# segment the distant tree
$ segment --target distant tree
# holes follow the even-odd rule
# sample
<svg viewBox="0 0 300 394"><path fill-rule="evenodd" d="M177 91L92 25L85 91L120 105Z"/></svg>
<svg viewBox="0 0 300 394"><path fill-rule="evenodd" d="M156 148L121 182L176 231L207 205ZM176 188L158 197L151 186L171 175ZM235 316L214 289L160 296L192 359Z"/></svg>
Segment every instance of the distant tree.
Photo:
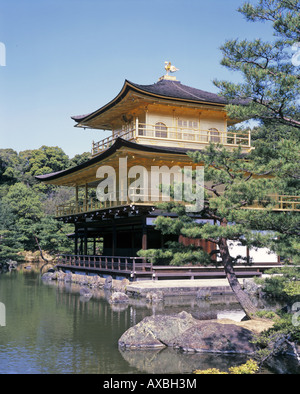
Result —
<svg viewBox="0 0 300 394"><path fill-rule="evenodd" d="M38 243L42 250L46 251L52 254L63 253L73 253L73 241L66 235L73 232L73 226L69 224L62 223L50 216L45 216L38 222L33 226L33 231Z"/></svg>
<svg viewBox="0 0 300 394"><path fill-rule="evenodd" d="M21 236L22 244L24 250L35 250L35 242L33 236L34 229L33 231L34 224L38 222L43 216L42 206L38 194L31 188L21 183L16 183L10 187L7 194L2 199L3 204L8 207L9 210L14 217L14 224L17 231Z"/></svg>
<svg viewBox="0 0 300 394"><path fill-rule="evenodd" d="M21 160L20 159L17 152L12 149L0 149L0 185L6 184L10 184L14 183L19 179L21 174L20 171Z"/></svg>
<svg viewBox="0 0 300 394"><path fill-rule="evenodd" d="M11 210L8 205L4 203L0 199L0 261L4 261L10 259L18 259L18 252L23 251L22 242L22 238L16 224L16 217Z"/></svg>
<svg viewBox="0 0 300 394"><path fill-rule="evenodd" d="M70 239L65 235L72 231L69 225L57 221L52 217L55 213L55 206L74 198L74 192L67 188L61 188L51 185L42 185L35 179L35 175L62 170L77 163L83 162L88 158L88 154L78 155L71 161L61 148L42 146L42 148L17 152L11 149L0 149L0 258L5 259L11 258L18 259L20 251L35 251L41 247L51 253L57 253L61 251L72 252Z"/></svg>
<svg viewBox="0 0 300 394"><path fill-rule="evenodd" d="M81 164L89 160L92 156L90 152L85 152L81 154L77 154L71 159L70 160L70 167L76 166Z"/></svg>
<svg viewBox="0 0 300 394"><path fill-rule="evenodd" d="M41 194L41 199L43 212L47 215L50 215L55 216L56 212L56 206L67 203L68 202L74 200L75 202L75 195L74 190L73 188L65 187L61 186L61 187L56 188L52 191L47 194Z"/></svg>
<svg viewBox="0 0 300 394"><path fill-rule="evenodd" d="M47 193L52 191L56 188L54 186L42 184L35 179L35 176L59 171L64 169L69 166L69 158L60 147L54 147L42 146L41 148L32 150L28 150L20 152L19 155L22 163L22 167L23 181L37 190L41 192Z"/></svg>

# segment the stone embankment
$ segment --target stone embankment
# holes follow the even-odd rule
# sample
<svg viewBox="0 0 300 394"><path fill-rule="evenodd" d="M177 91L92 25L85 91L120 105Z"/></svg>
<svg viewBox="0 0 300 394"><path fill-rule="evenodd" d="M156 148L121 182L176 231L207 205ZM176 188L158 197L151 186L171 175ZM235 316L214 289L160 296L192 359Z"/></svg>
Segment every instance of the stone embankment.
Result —
<svg viewBox="0 0 300 394"><path fill-rule="evenodd" d="M86 298L91 298L93 293L93 289L101 289L111 291L112 293L109 299L109 303L123 303L127 302L129 297L126 294L126 288L130 282L126 279L120 280L115 280L110 276L103 278L97 275L90 276L86 275L74 274L70 272L66 273L62 271L54 271L52 272L48 272L42 275L42 280L47 281L57 281L67 283L76 284L80 286L80 295Z"/></svg>

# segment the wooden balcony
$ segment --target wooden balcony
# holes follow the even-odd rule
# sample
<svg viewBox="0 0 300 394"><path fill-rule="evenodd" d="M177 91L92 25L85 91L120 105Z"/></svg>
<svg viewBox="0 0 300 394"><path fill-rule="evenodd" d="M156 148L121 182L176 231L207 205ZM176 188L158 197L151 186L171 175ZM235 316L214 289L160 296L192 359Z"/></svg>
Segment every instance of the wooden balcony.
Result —
<svg viewBox="0 0 300 394"><path fill-rule="evenodd" d="M104 210L112 208L128 206L129 205L139 205L152 206L156 203L147 200L151 198L145 198L140 194L131 194L131 198L127 197L126 201L120 199L118 194L115 198L112 198L102 202L98 200L94 199L80 200L76 202L70 202L56 206L56 217L72 216L73 215L82 214ZM137 201L138 198L141 198L145 201Z"/></svg>
<svg viewBox="0 0 300 394"><path fill-rule="evenodd" d="M98 142L93 142L92 147L92 155L94 156L104 151L112 145L118 137L120 137L126 140L148 145L184 147L192 149L198 149L210 143L210 142L223 144L225 146L234 148L240 146L247 151L251 148L251 137L250 130L245 132L233 132L212 130L202 130L189 128L173 127L160 127L156 125L143 124L139 123L125 131L114 131L112 135Z"/></svg>
<svg viewBox="0 0 300 394"><path fill-rule="evenodd" d="M163 201L161 194L154 199L153 196L138 194L130 194L131 198L127 197L127 201L121 201L117 195L115 199L107 200L103 202L94 199L78 201L79 202L71 202L57 206L56 209L56 217L62 217L75 215L98 211L111 208L122 207L127 205L148 206L153 206ZM269 209L273 211L289 211L300 212L300 196L278 195L270 195L270 201L261 202L265 204L269 203L266 207L256 202L251 206L243 207L243 209L252 209L256 210Z"/></svg>
<svg viewBox="0 0 300 394"><path fill-rule="evenodd" d="M113 256L93 255L76 255L64 254L58 256L57 268L74 272L95 273L99 275L111 275L114 277L125 277L133 281L149 279L151 280L184 279L197 279L220 278L226 278L223 267L209 266L194 266L189 265L177 267L178 266L167 266L153 265L151 261L140 257ZM275 262L273 263L256 263L252 265L244 265L238 264L235 268L238 277L243 278L261 276L264 271L273 267L280 266Z"/></svg>
<svg viewBox="0 0 300 394"><path fill-rule="evenodd" d="M58 256L58 262L57 267L59 268L77 271L92 272L100 274L107 274L117 276L123 276L134 280L138 278L152 279L152 263L144 258L137 257L115 256L89 255L74 255L64 254Z"/></svg>

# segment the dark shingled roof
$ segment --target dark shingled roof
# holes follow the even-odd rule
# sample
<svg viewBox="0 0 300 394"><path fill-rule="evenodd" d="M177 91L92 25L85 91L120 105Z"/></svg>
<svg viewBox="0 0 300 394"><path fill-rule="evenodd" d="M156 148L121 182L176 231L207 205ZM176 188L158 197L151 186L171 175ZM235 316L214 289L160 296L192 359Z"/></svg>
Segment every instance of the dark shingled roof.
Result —
<svg viewBox="0 0 300 394"><path fill-rule="evenodd" d="M226 99L213 93L207 92L202 90L187 86L182 84L178 81L167 80L163 79L156 83L151 85L140 85L132 83L131 84L139 89L152 94L163 96L170 98L176 98L191 101L207 102L211 103L224 104L226 105L228 103Z"/></svg>
<svg viewBox="0 0 300 394"><path fill-rule="evenodd" d="M77 122L79 122L92 119L112 107L119 102L125 97L129 90L145 94L147 96L165 98L171 100L179 100L183 102L191 102L212 104L224 106L230 102L225 98L218 95L219 94L212 93L184 85L177 81L162 79L156 83L149 85L139 85L126 80L119 94L111 101L99 109L89 114L84 115L72 116L71 118ZM248 103L244 100L234 100L230 103L244 105Z"/></svg>
<svg viewBox="0 0 300 394"><path fill-rule="evenodd" d="M181 148L171 147L163 147L143 145L128 141L118 137L113 145L98 155L77 166L65 169L60 171L42 175L36 176L34 177L41 181L48 181L60 178L60 177L71 174L75 172L86 168L101 161L114 153L119 149L123 147L134 149L141 151L157 153L185 154L189 151L193 151L194 149Z"/></svg>

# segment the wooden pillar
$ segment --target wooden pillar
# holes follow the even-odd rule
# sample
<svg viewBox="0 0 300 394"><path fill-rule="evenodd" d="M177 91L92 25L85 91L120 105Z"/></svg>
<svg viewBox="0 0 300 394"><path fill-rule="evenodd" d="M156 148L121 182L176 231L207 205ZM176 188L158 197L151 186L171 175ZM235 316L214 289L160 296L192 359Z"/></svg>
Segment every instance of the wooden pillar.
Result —
<svg viewBox="0 0 300 394"><path fill-rule="evenodd" d="M74 250L74 254L77 255L78 253L78 230L76 224L75 225L75 235Z"/></svg>
<svg viewBox="0 0 300 394"><path fill-rule="evenodd" d="M117 234L116 229L115 220L113 220L112 225L112 256L115 256L116 255L117 241Z"/></svg>
<svg viewBox="0 0 300 394"><path fill-rule="evenodd" d="M83 254L86 255L87 255L87 241L88 237L87 230L87 226L85 226L84 229L84 249Z"/></svg>
<svg viewBox="0 0 300 394"><path fill-rule="evenodd" d="M248 246L246 246L246 252L247 264L250 264L250 251Z"/></svg>
<svg viewBox="0 0 300 394"><path fill-rule="evenodd" d="M81 236L80 241L80 253L78 253L82 255L83 253L83 239Z"/></svg>
<svg viewBox="0 0 300 394"><path fill-rule="evenodd" d="M143 250L147 250L147 230L146 221L146 217L143 217L142 232L142 248Z"/></svg>
<svg viewBox="0 0 300 394"><path fill-rule="evenodd" d="M134 250L135 242L134 244L135 231L134 224L131 228L131 255L134 256Z"/></svg>
<svg viewBox="0 0 300 394"><path fill-rule="evenodd" d="M76 213L78 213L78 208L79 210L78 203L78 193L79 195L78 185L76 185L75 190L75 195L76 209Z"/></svg>
<svg viewBox="0 0 300 394"><path fill-rule="evenodd" d="M88 185L86 182L85 187L85 211L89 210L87 209L88 207Z"/></svg>
<svg viewBox="0 0 300 394"><path fill-rule="evenodd" d="M96 253L96 237L94 237L93 240L93 254L95 257Z"/></svg>

